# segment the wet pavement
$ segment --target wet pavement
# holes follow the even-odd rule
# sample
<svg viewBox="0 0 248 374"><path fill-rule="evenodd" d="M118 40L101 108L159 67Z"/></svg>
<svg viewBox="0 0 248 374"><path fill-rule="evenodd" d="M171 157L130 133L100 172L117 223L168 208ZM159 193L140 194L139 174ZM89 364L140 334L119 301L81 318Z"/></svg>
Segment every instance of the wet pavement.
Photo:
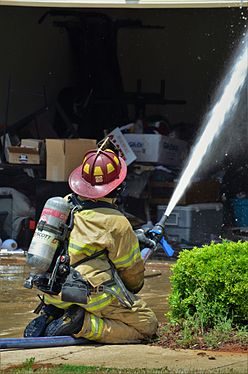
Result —
<svg viewBox="0 0 248 374"><path fill-rule="evenodd" d="M28 322L36 316L32 313L39 301L36 295L40 293L37 289L27 289L22 286L31 269L26 264L25 257L12 258L0 258L0 338L21 337L24 329ZM142 290L139 294L155 312L159 321L164 321L164 314L168 308L166 299L170 290L169 276L171 263L154 261L146 265L145 284Z"/></svg>
<svg viewBox="0 0 248 374"><path fill-rule="evenodd" d="M0 338L7 337L18 337L22 336L23 329L26 324L33 316L32 311L37 303L36 298L37 290L28 290L23 287L23 283L27 275L29 270L25 263L25 259L17 258L19 259L4 259L0 258Z"/></svg>

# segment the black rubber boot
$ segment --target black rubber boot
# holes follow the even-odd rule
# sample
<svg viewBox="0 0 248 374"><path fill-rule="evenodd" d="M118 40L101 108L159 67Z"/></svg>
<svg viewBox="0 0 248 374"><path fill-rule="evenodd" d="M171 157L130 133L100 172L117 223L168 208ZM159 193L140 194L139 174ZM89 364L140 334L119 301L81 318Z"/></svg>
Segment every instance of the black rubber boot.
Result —
<svg viewBox="0 0 248 374"><path fill-rule="evenodd" d="M26 337L35 337L44 336L44 333L47 326L51 321L62 316L64 312L64 310L56 307L52 305L45 305L41 310L41 314L30 322L29 323L25 328L23 336Z"/></svg>
<svg viewBox="0 0 248 374"><path fill-rule="evenodd" d="M77 305L72 305L64 312L63 316L57 319L56 319L49 323L45 331L44 336L63 336L72 335L78 333L81 329L83 325L85 312L84 309Z"/></svg>

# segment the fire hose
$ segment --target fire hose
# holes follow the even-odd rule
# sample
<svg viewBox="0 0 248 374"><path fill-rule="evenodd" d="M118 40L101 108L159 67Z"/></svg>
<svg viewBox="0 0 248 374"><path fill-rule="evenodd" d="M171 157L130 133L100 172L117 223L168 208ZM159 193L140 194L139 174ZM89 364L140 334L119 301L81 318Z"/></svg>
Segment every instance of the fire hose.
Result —
<svg viewBox="0 0 248 374"><path fill-rule="evenodd" d="M84 338L76 338L69 336L53 336L49 337L39 337L17 338L0 338L0 349L14 349L21 348L19 349L41 348L52 347L67 346L84 345L92 343Z"/></svg>

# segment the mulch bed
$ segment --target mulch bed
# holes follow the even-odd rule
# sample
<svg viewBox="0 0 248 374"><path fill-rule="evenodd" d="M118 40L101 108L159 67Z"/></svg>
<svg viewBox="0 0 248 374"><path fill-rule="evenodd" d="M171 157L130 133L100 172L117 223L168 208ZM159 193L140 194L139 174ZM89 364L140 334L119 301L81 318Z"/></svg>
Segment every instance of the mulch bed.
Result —
<svg viewBox="0 0 248 374"><path fill-rule="evenodd" d="M247 344L236 341L235 336L230 336L230 341L226 342L221 342L217 348L213 348L206 344L203 336L198 336L194 338L194 344L191 346L183 346L179 341L182 337L182 333L179 327L172 328L167 331L164 330L165 323L161 323L159 326L157 339L151 345L159 346L164 348L177 349L184 349L203 350L224 352L241 353L248 353L248 348Z"/></svg>

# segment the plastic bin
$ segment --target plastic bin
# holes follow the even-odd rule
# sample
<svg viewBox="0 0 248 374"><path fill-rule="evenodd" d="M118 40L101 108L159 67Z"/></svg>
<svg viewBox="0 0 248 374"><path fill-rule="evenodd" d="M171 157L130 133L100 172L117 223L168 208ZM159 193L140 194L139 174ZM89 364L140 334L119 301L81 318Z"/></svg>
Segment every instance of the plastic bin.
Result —
<svg viewBox="0 0 248 374"><path fill-rule="evenodd" d="M203 204L193 204L185 206L176 206L166 221L165 232L169 239L178 243L193 245L201 245L210 243L212 240L216 240L221 234L223 219L223 205L220 203L205 203ZM157 206L157 219L160 219L166 208L166 206Z"/></svg>
<svg viewBox="0 0 248 374"><path fill-rule="evenodd" d="M248 227L248 199L242 198L244 199L240 199L236 198L237 199L232 199L231 203L232 205L234 218L235 220L235 226L240 227Z"/></svg>

